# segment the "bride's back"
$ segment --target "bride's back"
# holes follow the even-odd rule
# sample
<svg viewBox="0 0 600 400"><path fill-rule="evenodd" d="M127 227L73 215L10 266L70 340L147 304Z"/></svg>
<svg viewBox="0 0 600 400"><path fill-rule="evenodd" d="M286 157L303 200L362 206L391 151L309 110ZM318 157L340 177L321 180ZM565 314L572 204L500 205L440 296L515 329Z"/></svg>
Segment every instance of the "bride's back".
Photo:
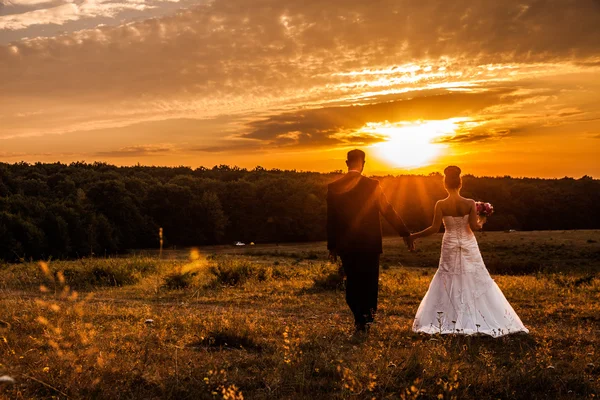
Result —
<svg viewBox="0 0 600 400"><path fill-rule="evenodd" d="M450 195L445 199L440 201L439 205L440 205L442 212L442 216L461 217L470 214L473 204L473 200L465 198L459 195Z"/></svg>

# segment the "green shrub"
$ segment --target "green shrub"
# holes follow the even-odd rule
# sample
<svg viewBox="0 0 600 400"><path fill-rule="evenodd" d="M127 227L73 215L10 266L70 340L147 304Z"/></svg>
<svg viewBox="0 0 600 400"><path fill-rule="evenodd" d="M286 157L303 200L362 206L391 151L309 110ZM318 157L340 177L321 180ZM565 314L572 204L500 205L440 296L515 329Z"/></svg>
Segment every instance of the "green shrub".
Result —
<svg viewBox="0 0 600 400"><path fill-rule="evenodd" d="M66 280L66 283L73 287L98 286L121 286L135 284L144 276L157 272L160 261L148 258L128 258L126 259L115 258L111 259L100 259L80 260L79 266L74 262L72 266L65 268L63 272ZM53 269L60 270L60 265L56 265Z"/></svg>
<svg viewBox="0 0 600 400"><path fill-rule="evenodd" d="M288 279L290 278L290 274L287 273L284 269L277 267L272 269L271 275L273 279Z"/></svg>
<svg viewBox="0 0 600 400"><path fill-rule="evenodd" d="M262 282L267 281L271 279L273 274L273 269L271 268L263 268L265 267L258 269L257 276L258 281Z"/></svg>
<svg viewBox="0 0 600 400"><path fill-rule="evenodd" d="M52 261L47 264L51 275L47 276L41 271L39 263L31 263L7 265L0 278L0 287L24 289L30 287L38 287L42 285L52 287L58 280L58 273L61 272L67 286L77 289L87 289L102 286L123 286L137 283L144 276L157 272L162 265L174 263L172 261L166 262L148 258L115 258L111 259L82 259L75 261Z"/></svg>
<svg viewBox="0 0 600 400"><path fill-rule="evenodd" d="M141 277L141 273L133 269L130 269L123 265L114 263L116 264L101 264L94 267L90 270L88 275L87 271L77 277L83 278L83 281L75 285L80 286L87 284L91 284L94 286L122 286L137 283Z"/></svg>
<svg viewBox="0 0 600 400"><path fill-rule="evenodd" d="M251 263L245 260L226 260L219 260L217 264L211 266L209 270L211 274L213 274L215 278L215 283L228 286L238 286L242 285L251 278L254 273Z"/></svg>
<svg viewBox="0 0 600 400"><path fill-rule="evenodd" d="M334 271L325 271L319 274L313 278L313 286L315 289L326 290L344 290L344 278L342 274L338 269Z"/></svg>
<svg viewBox="0 0 600 400"><path fill-rule="evenodd" d="M182 272L179 268L177 270L165 276L164 279L163 287L169 290L173 290L184 289L192 286L193 278L198 274L197 271L190 271Z"/></svg>
<svg viewBox="0 0 600 400"><path fill-rule="evenodd" d="M215 277L211 283L212 286L218 285L225 286L242 286L250 280L261 282L265 282L274 279L289 279L292 275L280 267L265 266L252 264L251 260L230 258L222 258L217 261L217 263L210 266L208 271Z"/></svg>

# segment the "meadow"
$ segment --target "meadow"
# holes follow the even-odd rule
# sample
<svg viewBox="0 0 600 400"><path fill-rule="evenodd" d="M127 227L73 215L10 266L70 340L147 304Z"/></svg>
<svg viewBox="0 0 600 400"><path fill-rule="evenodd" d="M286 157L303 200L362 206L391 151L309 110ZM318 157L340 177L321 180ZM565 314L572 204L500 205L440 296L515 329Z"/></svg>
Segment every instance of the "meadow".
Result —
<svg viewBox="0 0 600 400"><path fill-rule="evenodd" d="M513 335L501 338L417 335L410 330L414 315L437 266L441 234L418 242L418 252L408 253L399 238L386 238L381 262L380 305L377 321L366 340L351 337L352 319L344 299L343 284L337 266L326 261L325 243L207 247L159 252L139 252L125 257L0 264L0 378L0 399L318 399L322 398L345 399L517 399L596 398L600 393L600 231L507 232L476 233L484 258L493 277L530 331L530 335Z"/></svg>

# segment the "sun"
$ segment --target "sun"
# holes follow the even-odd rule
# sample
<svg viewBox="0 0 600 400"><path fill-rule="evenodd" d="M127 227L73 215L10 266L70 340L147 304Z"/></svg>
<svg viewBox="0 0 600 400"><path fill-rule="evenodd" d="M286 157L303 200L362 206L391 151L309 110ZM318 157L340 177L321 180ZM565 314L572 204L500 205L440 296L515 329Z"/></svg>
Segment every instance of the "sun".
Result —
<svg viewBox="0 0 600 400"><path fill-rule="evenodd" d="M376 150L378 156L394 166L408 169L426 166L442 153L446 146L434 140L444 136L454 134L458 128L458 124L466 120L461 118L451 118L453 119L392 123L368 123L363 130L370 133L383 136L386 140L373 146Z"/></svg>

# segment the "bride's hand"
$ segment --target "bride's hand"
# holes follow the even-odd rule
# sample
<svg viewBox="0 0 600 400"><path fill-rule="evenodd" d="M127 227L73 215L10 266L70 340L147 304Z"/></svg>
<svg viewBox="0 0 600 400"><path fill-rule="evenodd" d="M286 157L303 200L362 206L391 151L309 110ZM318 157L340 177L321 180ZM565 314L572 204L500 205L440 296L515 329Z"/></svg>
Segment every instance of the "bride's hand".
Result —
<svg viewBox="0 0 600 400"><path fill-rule="evenodd" d="M478 216L478 222L481 228L482 226L483 228L483 226L487 221L487 217L485 216Z"/></svg>

